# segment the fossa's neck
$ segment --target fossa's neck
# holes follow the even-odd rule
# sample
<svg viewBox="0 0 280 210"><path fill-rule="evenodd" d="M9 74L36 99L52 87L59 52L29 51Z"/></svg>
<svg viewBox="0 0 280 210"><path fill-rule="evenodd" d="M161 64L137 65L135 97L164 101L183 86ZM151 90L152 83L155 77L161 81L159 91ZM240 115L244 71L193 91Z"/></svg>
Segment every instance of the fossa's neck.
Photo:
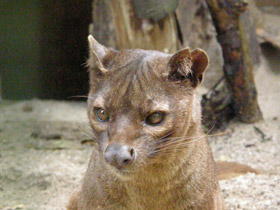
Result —
<svg viewBox="0 0 280 210"><path fill-rule="evenodd" d="M144 172L140 174L127 181L123 181L124 186L127 197L130 201L127 205L132 205L133 209L158 209L158 206L165 207L165 209L183 209L179 207L183 203L200 203L205 191L203 188L204 183L197 183L195 180L197 175L196 166L190 166L191 162L186 159L179 164L170 164L163 167L159 165L157 167L155 166L154 170ZM188 187L185 187L187 183ZM174 202L169 202L172 200ZM138 208L134 207L138 206Z"/></svg>

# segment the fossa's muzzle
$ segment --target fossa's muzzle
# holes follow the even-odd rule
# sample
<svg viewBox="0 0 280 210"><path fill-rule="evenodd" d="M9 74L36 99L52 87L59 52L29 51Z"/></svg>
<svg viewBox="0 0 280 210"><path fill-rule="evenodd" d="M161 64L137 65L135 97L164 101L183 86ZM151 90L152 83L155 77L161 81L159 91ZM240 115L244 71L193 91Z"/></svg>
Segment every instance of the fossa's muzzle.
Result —
<svg viewBox="0 0 280 210"><path fill-rule="evenodd" d="M113 143L108 145L104 153L104 159L111 165L119 169L125 168L133 163L135 159L135 154L134 149L126 145L125 145L118 143Z"/></svg>

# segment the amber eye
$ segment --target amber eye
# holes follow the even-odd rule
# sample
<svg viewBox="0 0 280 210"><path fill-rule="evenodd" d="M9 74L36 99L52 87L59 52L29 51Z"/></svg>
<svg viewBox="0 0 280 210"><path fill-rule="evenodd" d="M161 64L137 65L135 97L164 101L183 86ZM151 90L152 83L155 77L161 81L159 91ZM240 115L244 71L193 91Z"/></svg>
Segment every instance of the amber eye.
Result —
<svg viewBox="0 0 280 210"><path fill-rule="evenodd" d="M156 125L160 124L163 120L165 116L165 114L161 112L155 112L151 114L146 118L146 123L149 125Z"/></svg>
<svg viewBox="0 0 280 210"><path fill-rule="evenodd" d="M95 114L98 121L103 122L107 122L109 119L109 115L104 109L100 108L95 108Z"/></svg>

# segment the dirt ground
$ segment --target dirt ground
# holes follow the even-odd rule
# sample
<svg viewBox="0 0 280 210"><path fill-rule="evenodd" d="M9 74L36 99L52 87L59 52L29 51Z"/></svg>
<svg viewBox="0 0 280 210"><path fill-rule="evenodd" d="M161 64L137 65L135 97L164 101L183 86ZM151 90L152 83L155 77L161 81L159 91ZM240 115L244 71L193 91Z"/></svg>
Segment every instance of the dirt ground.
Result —
<svg viewBox="0 0 280 210"><path fill-rule="evenodd" d="M72 190L80 183L87 166L91 148L90 142L91 136L86 114L86 104L84 103L33 100L16 102L0 101L0 210L7 210L23 209L30 210L57 210L64 209ZM241 124L234 122L225 130L223 135L209 138L216 160L238 161L261 171L260 175L248 174L220 182L228 209L265 210L275 210L280 209L280 94L280 82L279 57L269 61L263 56L261 67L257 70L256 79L259 95L259 101L265 120L256 124Z"/></svg>

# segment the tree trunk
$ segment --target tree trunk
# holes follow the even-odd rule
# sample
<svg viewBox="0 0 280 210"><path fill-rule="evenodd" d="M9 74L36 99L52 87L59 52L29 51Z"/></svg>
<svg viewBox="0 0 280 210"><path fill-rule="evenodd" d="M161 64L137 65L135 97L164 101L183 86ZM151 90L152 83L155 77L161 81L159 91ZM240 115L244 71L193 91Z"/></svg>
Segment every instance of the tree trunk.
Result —
<svg viewBox="0 0 280 210"><path fill-rule="evenodd" d="M234 113L242 122L252 123L262 119L262 115L257 100L257 93L254 81L253 72L253 67L250 56L249 51L248 43L244 29L244 23L240 15L246 10L247 4L241 0L206 0L217 32L218 39L223 51L224 65L223 69L232 100L231 100Z"/></svg>
<svg viewBox="0 0 280 210"><path fill-rule="evenodd" d="M132 0L118 0L110 1L106 0L104 1L96 0L93 4L94 11L93 20L94 21L92 33L96 38L100 37L103 44L107 44L107 39L102 40L104 36L108 37L108 30L110 30L110 36L115 38L115 44L110 42L113 41L112 37L108 46L120 49L126 49L137 48L162 51L169 53L174 53L178 50L179 44L177 32L177 28L175 14L174 12L167 14L161 19L156 21L149 19L140 19L137 15ZM101 13L97 11L103 11ZM109 17L109 12L111 17Z"/></svg>
<svg viewBox="0 0 280 210"><path fill-rule="evenodd" d="M93 22L90 26L89 29L89 33L93 35L98 42L99 42L106 46L117 49L116 37L115 24L114 26L113 16L110 8L110 4L111 0L94 0L92 4L92 18Z"/></svg>

